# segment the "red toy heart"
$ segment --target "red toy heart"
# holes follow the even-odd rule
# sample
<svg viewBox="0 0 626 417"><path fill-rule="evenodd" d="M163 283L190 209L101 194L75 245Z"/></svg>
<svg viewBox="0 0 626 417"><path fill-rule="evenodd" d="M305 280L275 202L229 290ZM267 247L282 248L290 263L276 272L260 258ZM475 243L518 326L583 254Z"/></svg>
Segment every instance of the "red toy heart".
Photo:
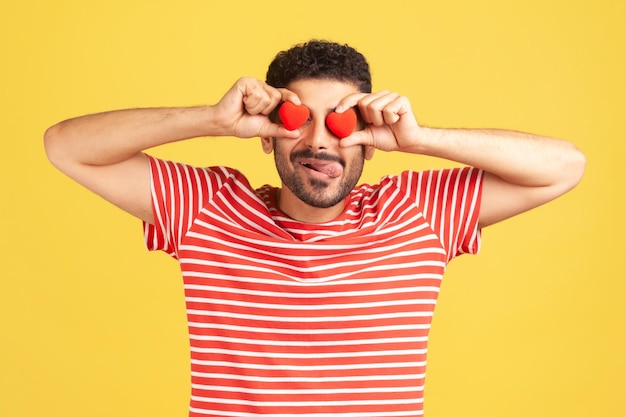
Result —
<svg viewBox="0 0 626 417"><path fill-rule="evenodd" d="M353 108L351 108L342 113L332 112L327 116L326 120L326 124L330 131L335 135L341 139L346 137L350 135L354 130L356 126L357 122L357 117L356 113Z"/></svg>
<svg viewBox="0 0 626 417"><path fill-rule="evenodd" d="M291 102L287 101L282 104L279 110L279 115L283 125L286 129L290 130L294 130L300 127L308 120L310 113L309 109L303 105L297 105Z"/></svg>

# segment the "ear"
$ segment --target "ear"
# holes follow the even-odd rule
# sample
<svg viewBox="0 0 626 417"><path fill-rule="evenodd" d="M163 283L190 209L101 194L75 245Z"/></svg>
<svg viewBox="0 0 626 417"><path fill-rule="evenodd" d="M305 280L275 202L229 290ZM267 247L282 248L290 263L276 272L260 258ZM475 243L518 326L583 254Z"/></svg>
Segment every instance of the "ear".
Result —
<svg viewBox="0 0 626 417"><path fill-rule="evenodd" d="M274 148L274 139L276 138L270 137L261 137L261 143L263 151L267 154L271 154L273 152Z"/></svg>
<svg viewBox="0 0 626 417"><path fill-rule="evenodd" d="M367 145L369 146L365 146L364 157L365 160L370 160L372 159L374 155L375 147L371 146Z"/></svg>

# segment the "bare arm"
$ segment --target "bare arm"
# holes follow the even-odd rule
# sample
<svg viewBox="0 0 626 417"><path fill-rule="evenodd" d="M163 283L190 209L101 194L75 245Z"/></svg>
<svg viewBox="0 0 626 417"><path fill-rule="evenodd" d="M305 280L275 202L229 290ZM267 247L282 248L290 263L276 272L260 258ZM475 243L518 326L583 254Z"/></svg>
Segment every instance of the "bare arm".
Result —
<svg viewBox="0 0 626 417"><path fill-rule="evenodd" d="M48 129L44 137L45 148L49 159L57 168L76 181L102 197L139 218L151 223L153 219L151 205L149 169L147 160L141 151L158 145L199 135L203 132L200 121L206 120L207 108L194 108L192 109L141 109L123 110L84 116L62 122Z"/></svg>
<svg viewBox="0 0 626 417"><path fill-rule="evenodd" d="M270 122L267 116L287 93L274 89L257 80L241 78L216 105L181 108L128 109L83 116L64 121L49 128L44 135L45 148L49 159L57 168L76 181L124 210L149 223L154 222L151 203L149 169L147 159L142 152L147 149L167 143L203 136L232 136L245 138L263 135L293 137L299 132L291 132Z"/></svg>
<svg viewBox="0 0 626 417"><path fill-rule="evenodd" d="M341 145L365 144L387 151L400 151L443 158L479 168L486 172L479 220L480 227L484 227L531 209L554 199L575 187L582 177L585 166L585 157L575 146L565 141L532 134L492 129L438 129L423 127L418 124L407 98L393 93L382 92L371 95L358 94L347 98L339 105L345 108L358 104L362 116L368 124L367 128L342 140Z"/></svg>
<svg viewBox="0 0 626 417"><path fill-rule="evenodd" d="M490 129L439 129L421 128L420 138L422 142L419 153L448 159L483 169L486 173L484 181L479 223L482 228L539 206L560 196L575 187L583 175L585 164L585 159L582 153L570 143L565 141L536 135L511 131Z"/></svg>

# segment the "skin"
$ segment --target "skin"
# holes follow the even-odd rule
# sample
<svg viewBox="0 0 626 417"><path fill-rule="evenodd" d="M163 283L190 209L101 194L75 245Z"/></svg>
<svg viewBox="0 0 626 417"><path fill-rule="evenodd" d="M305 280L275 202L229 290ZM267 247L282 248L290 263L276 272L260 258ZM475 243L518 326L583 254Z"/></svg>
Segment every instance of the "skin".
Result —
<svg viewBox="0 0 626 417"><path fill-rule="evenodd" d="M301 103L307 106L311 113L309 121L299 129L299 136L295 138L262 138L263 149L267 154L274 152L277 169L282 182L279 203L279 208L286 214L293 218L312 223L331 221L343 212L345 198L358 182L361 175L365 159L372 159L374 147L356 145L345 147L340 147L340 140L329 131L325 121L328 114L333 111L339 102L345 97L358 92L357 86L349 83L325 80L301 80L290 84L287 89L296 94ZM309 160L315 155L326 156L334 161L340 161L344 168L340 176L332 177L301 164ZM320 95L318 91L324 91L324 95ZM303 155L294 159L298 155Z"/></svg>
<svg viewBox="0 0 626 417"><path fill-rule="evenodd" d="M369 94L359 93L352 84L329 80L304 79L289 85L287 89L276 89L252 78L240 78L216 105L182 108L162 108L121 110L78 117L50 127L43 138L49 160L60 170L100 196L148 223L154 223L151 202L149 169L144 150L167 143L198 137L227 136L242 138L260 137L265 153L273 152L283 181L279 204L280 209L296 220L313 223L331 221L343 211L343 194L360 174L364 159L370 159L375 149L439 157L485 170L479 225L485 227L548 202L573 188L581 179L585 166L584 155L569 142L526 133L491 129L439 129L420 126L407 97L386 91ZM366 124L364 128L341 140L333 136L324 125L325 116L332 110L340 111L357 106ZM268 116L283 100L309 106L312 116L310 122L298 130L290 131L270 121ZM340 160L344 167L340 176L330 178L307 169L293 156L308 150ZM313 200L302 199L304 194L313 196Z"/></svg>

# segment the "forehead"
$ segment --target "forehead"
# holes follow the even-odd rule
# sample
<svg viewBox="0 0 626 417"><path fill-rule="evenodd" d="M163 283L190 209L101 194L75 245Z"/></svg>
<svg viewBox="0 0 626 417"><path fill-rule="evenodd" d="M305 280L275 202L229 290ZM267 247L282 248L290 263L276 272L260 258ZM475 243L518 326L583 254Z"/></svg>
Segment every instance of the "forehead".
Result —
<svg viewBox="0 0 626 417"><path fill-rule="evenodd" d="M334 109L339 102L348 95L360 92L358 88L354 83L328 79L302 79L290 83L287 88L297 94L303 104L310 108L311 111L320 110Z"/></svg>

